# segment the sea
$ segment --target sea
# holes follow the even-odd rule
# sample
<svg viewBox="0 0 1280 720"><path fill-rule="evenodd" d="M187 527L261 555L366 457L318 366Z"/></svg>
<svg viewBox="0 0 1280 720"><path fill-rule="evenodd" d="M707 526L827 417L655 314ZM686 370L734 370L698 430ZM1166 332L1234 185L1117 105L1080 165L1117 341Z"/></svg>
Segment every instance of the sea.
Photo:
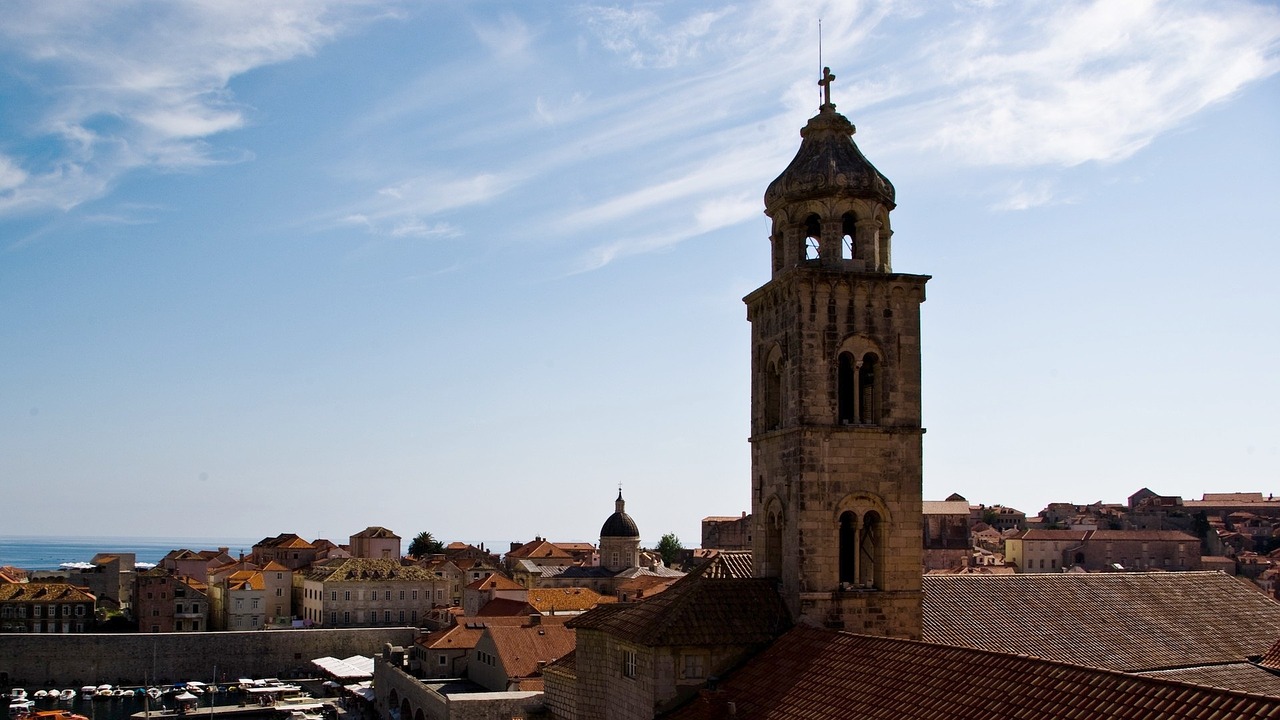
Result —
<svg viewBox="0 0 1280 720"><path fill-rule="evenodd" d="M198 551L226 547L234 558L241 552L248 554L254 544L263 538L193 538L128 536L110 537L53 537L0 535L0 566L10 566L31 571L57 570L65 563L88 563L97 553L135 553L137 563L155 564L172 550L183 549Z"/></svg>

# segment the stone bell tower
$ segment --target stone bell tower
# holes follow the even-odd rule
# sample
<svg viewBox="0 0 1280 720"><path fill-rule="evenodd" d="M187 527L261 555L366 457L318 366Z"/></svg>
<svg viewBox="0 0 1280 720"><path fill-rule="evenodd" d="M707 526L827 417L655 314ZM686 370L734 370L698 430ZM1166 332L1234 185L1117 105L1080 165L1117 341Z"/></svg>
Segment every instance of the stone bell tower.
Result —
<svg viewBox="0 0 1280 720"><path fill-rule="evenodd" d="M891 268L891 212L895 206L894 186L862 154L851 138L856 129L830 102L831 73L824 68L825 101L801 131L801 146L788 168L765 190L765 214L771 218L772 273L770 281L744 298L752 331L752 495L754 575L779 579L782 596L797 621L856 632L917 638L921 635L922 465L920 309L928 276L896 273Z"/></svg>

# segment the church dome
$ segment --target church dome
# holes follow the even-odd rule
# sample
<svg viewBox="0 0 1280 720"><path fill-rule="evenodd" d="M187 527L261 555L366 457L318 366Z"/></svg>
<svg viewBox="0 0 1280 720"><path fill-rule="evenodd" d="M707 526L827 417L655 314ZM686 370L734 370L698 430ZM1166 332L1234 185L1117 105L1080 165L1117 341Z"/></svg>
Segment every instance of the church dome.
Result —
<svg viewBox="0 0 1280 720"><path fill-rule="evenodd" d="M853 124L844 116L836 112L833 103L821 105L819 114L810 119L801 131L802 141L796 156L784 171L768 187L764 196L766 214L772 217L778 209L787 204L818 198L842 197L867 199L882 203L892 210L896 206L894 186L863 155L851 138L855 131Z"/></svg>
<svg viewBox="0 0 1280 720"><path fill-rule="evenodd" d="M601 529L600 538L638 538L640 534L636 523L624 510L625 503L622 497L621 490L615 503L615 512L606 520Z"/></svg>

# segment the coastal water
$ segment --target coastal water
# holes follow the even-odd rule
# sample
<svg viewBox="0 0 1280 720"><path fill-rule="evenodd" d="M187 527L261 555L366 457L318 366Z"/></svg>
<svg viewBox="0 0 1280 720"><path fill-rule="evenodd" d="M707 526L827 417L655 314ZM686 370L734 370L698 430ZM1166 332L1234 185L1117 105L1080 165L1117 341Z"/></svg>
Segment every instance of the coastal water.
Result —
<svg viewBox="0 0 1280 720"><path fill-rule="evenodd" d="M261 538L161 538L139 537L68 537L0 536L0 566L11 566L27 570L57 570L61 564L77 562L88 563L96 553L134 553L139 563L156 563L172 550L185 549L196 551L227 547L233 558L240 552L248 553Z"/></svg>

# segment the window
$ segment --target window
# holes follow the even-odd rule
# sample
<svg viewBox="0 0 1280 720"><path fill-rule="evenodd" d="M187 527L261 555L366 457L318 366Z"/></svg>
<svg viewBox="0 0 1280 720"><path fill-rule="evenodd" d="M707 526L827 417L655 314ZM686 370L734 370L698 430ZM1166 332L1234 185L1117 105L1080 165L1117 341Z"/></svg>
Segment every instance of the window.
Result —
<svg viewBox="0 0 1280 720"><path fill-rule="evenodd" d="M191 612L194 613L199 613L200 611L200 607L198 603L193 603L192 606Z"/></svg>
<svg viewBox="0 0 1280 720"><path fill-rule="evenodd" d="M350 624L350 611L343 611L343 624Z"/></svg>
<svg viewBox="0 0 1280 720"><path fill-rule="evenodd" d="M63 617L70 617L71 613L71 605L63 605L62 608L62 613L61 613Z"/></svg>
<svg viewBox="0 0 1280 720"><path fill-rule="evenodd" d="M402 624L405 622L405 611L400 609L399 614L398 622Z"/></svg>
<svg viewBox="0 0 1280 720"><path fill-rule="evenodd" d="M437 589L436 592L436 599L443 599L443 590L441 589Z"/></svg>
<svg viewBox="0 0 1280 720"><path fill-rule="evenodd" d="M331 591L331 601L335 601L338 599L337 596L337 592L335 591Z"/></svg>
<svg viewBox="0 0 1280 720"><path fill-rule="evenodd" d="M42 617L42 606L36 605L33 608L33 612L32 616L36 618Z"/></svg>
<svg viewBox="0 0 1280 720"><path fill-rule="evenodd" d="M404 599L405 601L405 591L400 589L399 594L399 600L403 601Z"/></svg>
<svg viewBox="0 0 1280 720"><path fill-rule="evenodd" d="M336 625L338 622L338 612L334 611L330 613L330 623Z"/></svg>
<svg viewBox="0 0 1280 720"><path fill-rule="evenodd" d="M159 633L160 629L159 625L152 625L151 628L151 632L154 633Z"/></svg>
<svg viewBox="0 0 1280 720"><path fill-rule="evenodd" d="M854 259L854 239L856 236L856 217L851 213L845 213L842 218L842 237L841 258L845 260Z"/></svg>
<svg viewBox="0 0 1280 720"><path fill-rule="evenodd" d="M821 223L818 215L810 215L805 222L804 260L818 260L819 254L821 227Z"/></svg>
<svg viewBox="0 0 1280 720"><path fill-rule="evenodd" d="M181 602L176 605L175 612L179 614L185 613L184 612L184 606Z"/></svg>
<svg viewBox="0 0 1280 720"><path fill-rule="evenodd" d="M275 593L277 597L281 597L282 595L282 590L281 588L277 588L275 592Z"/></svg>
<svg viewBox="0 0 1280 720"><path fill-rule="evenodd" d="M344 600L346 601L350 601L351 599L351 595L350 591L344 591Z"/></svg>
<svg viewBox="0 0 1280 720"><path fill-rule="evenodd" d="M276 579L278 580L282 580L283 578L283 574L278 572L276 574Z"/></svg>
<svg viewBox="0 0 1280 720"><path fill-rule="evenodd" d="M384 610L384 623L390 623L392 615L390 610Z"/></svg>
<svg viewBox="0 0 1280 720"><path fill-rule="evenodd" d="M624 677L631 678L635 678L637 671L637 652L629 650L622 651L622 673Z"/></svg>
<svg viewBox="0 0 1280 720"><path fill-rule="evenodd" d="M447 665L447 656L441 653L438 657L438 665L443 666Z"/></svg>
<svg viewBox="0 0 1280 720"><path fill-rule="evenodd" d="M699 679L705 677L704 656L697 654L685 654L683 657L684 677L688 679Z"/></svg>
<svg viewBox="0 0 1280 720"><path fill-rule="evenodd" d="M854 587L845 589L870 589L881 587L882 539L883 529L879 514L874 511L867 511L860 520L855 512L847 511L840 516L839 537L839 582L843 585L848 584Z"/></svg>
<svg viewBox="0 0 1280 720"><path fill-rule="evenodd" d="M257 598L252 598L251 601L251 605L252 609L258 609L259 605L259 599Z"/></svg>
<svg viewBox="0 0 1280 720"><path fill-rule="evenodd" d="M388 601L392 599L392 593L390 590L386 590L384 596L384 600Z"/></svg>
<svg viewBox="0 0 1280 720"><path fill-rule="evenodd" d="M418 618L417 617L417 611L412 609L411 614L411 622L416 623Z"/></svg>
<svg viewBox="0 0 1280 720"><path fill-rule="evenodd" d="M417 600L418 598L418 591L416 590L412 590L411 593L411 599L413 600Z"/></svg>

